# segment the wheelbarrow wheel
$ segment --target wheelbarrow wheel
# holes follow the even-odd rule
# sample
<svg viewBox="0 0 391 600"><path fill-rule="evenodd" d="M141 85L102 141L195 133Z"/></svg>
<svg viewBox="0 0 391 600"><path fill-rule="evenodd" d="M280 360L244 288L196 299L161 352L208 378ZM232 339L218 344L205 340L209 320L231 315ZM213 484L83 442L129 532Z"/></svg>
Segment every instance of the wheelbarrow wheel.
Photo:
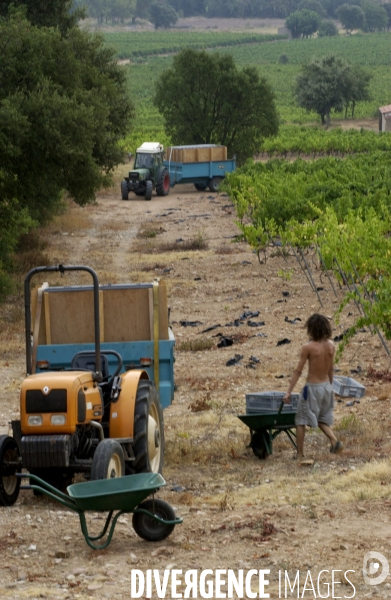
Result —
<svg viewBox="0 0 391 600"><path fill-rule="evenodd" d="M123 451L121 445L116 440L110 439L103 439L98 445L93 457L90 479L93 480L107 479L125 476L125 463Z"/></svg>
<svg viewBox="0 0 391 600"><path fill-rule="evenodd" d="M18 465L20 455L17 443L11 436L5 435L0 435L0 506L12 506L16 501L19 494L21 479L14 474L16 473L20 473L22 469Z"/></svg>
<svg viewBox="0 0 391 600"><path fill-rule="evenodd" d="M132 520L133 528L138 536L147 541L156 542L166 539L172 532L174 530L175 524L165 524L155 520L150 516L144 513L138 512L134 512ZM165 501L158 499L151 499L143 502L136 508L143 509L167 521L172 521L176 519L175 513L172 507Z"/></svg>
<svg viewBox="0 0 391 600"><path fill-rule="evenodd" d="M268 454L264 439L262 432L258 431L253 433L251 439L250 445L255 455L256 456L261 459L265 459Z"/></svg>
<svg viewBox="0 0 391 600"><path fill-rule="evenodd" d="M135 407L134 428L134 440L132 444L135 460L127 470L128 474L146 472L161 473L163 468L164 442L164 431L163 414L155 385L149 380L141 379L138 385Z"/></svg>

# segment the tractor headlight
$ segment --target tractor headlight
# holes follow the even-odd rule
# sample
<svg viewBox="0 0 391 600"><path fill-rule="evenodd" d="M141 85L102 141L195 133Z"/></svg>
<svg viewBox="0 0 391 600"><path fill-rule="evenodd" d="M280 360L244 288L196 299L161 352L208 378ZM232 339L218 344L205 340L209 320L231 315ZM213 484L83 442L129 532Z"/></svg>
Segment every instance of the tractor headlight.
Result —
<svg viewBox="0 0 391 600"><path fill-rule="evenodd" d="M66 416L57 414L58 415L53 415L50 417L50 421L52 425L58 425L56 426L63 425L64 425L66 421Z"/></svg>
<svg viewBox="0 0 391 600"><path fill-rule="evenodd" d="M38 415L33 415L28 417L28 425L31 426L41 426L43 422L43 420L42 416Z"/></svg>

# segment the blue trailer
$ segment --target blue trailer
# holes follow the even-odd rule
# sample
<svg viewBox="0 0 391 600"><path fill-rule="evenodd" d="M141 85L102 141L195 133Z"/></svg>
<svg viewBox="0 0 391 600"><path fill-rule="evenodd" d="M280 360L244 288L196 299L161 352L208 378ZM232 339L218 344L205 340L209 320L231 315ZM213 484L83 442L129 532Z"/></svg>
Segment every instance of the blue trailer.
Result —
<svg viewBox="0 0 391 600"><path fill-rule="evenodd" d="M176 146L168 148L166 154L166 159L162 162L169 172L170 182L170 186L173 187L177 184L193 184L197 190L202 191L208 187L211 192L217 192L220 184L226 174L236 170L236 158L226 159L226 147L222 146L208 145L192 145L190 146Z"/></svg>

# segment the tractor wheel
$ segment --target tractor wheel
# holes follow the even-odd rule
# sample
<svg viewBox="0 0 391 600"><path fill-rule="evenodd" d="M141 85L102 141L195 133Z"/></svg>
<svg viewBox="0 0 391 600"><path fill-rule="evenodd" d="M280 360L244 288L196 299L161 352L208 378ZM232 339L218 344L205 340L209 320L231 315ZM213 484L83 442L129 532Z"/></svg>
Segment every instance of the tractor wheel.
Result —
<svg viewBox="0 0 391 600"><path fill-rule="evenodd" d="M147 180L146 183L145 196L144 194L145 200L151 200L152 196L153 186L153 184L151 180Z"/></svg>
<svg viewBox="0 0 391 600"><path fill-rule="evenodd" d="M263 432L257 431L252 434L250 445L255 455L256 456L261 459L265 459L268 454L267 450L262 433Z"/></svg>
<svg viewBox="0 0 391 600"><path fill-rule="evenodd" d="M211 192L218 192L220 184L222 180L222 178L220 177L213 177L209 182L209 188Z"/></svg>
<svg viewBox="0 0 391 600"><path fill-rule="evenodd" d="M162 408L159 401L157 391L153 382L143 379L139 381L136 398L134 421L134 435L133 450L135 457L135 461L131 464L130 471L136 473L147 472L161 473L163 466L164 444L164 428Z"/></svg>
<svg viewBox="0 0 391 600"><path fill-rule="evenodd" d="M116 440L110 439L103 439L98 445L93 457L90 479L93 480L107 479L112 478L121 477L125 475L125 464L123 451L121 445Z"/></svg>
<svg viewBox="0 0 391 600"><path fill-rule="evenodd" d="M203 191L206 190L207 186L206 184L200 183L195 183L194 185L195 189L199 191Z"/></svg>
<svg viewBox="0 0 391 600"><path fill-rule="evenodd" d="M122 200L128 200L129 191L128 188L128 184L126 180L122 181L121 182L121 192Z"/></svg>
<svg viewBox="0 0 391 600"><path fill-rule="evenodd" d="M6 435L0 435L0 506L10 506L14 504L18 498L21 481L19 477L16 477L15 473L20 473L22 469L18 465L20 455L18 446L13 437Z"/></svg>
<svg viewBox="0 0 391 600"><path fill-rule="evenodd" d="M176 524L163 524L144 513L134 512L132 519L132 524L135 531L138 536L147 541L154 542L160 541L166 539L172 532ZM141 503L137 508L146 510L165 520L170 521L175 520L176 516L172 507L167 503L159 499L150 499Z"/></svg>
<svg viewBox="0 0 391 600"><path fill-rule="evenodd" d="M158 196L164 196L168 195L170 188L170 178L168 170L169 169L163 168L159 174L158 176L158 180L156 184L156 191Z"/></svg>

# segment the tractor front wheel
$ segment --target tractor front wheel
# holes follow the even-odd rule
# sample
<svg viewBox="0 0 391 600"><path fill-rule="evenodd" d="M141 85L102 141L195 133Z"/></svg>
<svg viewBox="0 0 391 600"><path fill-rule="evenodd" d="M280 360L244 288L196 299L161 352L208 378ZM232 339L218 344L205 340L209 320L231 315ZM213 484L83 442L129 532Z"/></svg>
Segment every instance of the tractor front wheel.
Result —
<svg viewBox="0 0 391 600"><path fill-rule="evenodd" d="M22 472L21 471L19 460L20 455L17 443L12 436L2 435L0 437L0 506L12 506L16 501L19 494L21 479L14 474Z"/></svg>
<svg viewBox="0 0 391 600"><path fill-rule="evenodd" d="M133 450L135 459L130 468L132 472L138 473L147 472L161 473L163 468L164 450L164 433L163 414L155 385L150 380L140 379L138 386L135 406L134 429L134 435Z"/></svg>
<svg viewBox="0 0 391 600"><path fill-rule="evenodd" d="M153 186L153 184L151 180L147 180L146 182L145 193L144 198L145 196L145 200L151 200L152 196Z"/></svg>
<svg viewBox="0 0 391 600"><path fill-rule="evenodd" d="M167 168L163 168L159 174L157 183L156 184L156 191L158 196L164 196L168 195L170 187L170 178L169 173Z"/></svg>
<svg viewBox="0 0 391 600"><path fill-rule="evenodd" d="M135 531L138 536L147 541L156 542L166 539L172 532L176 524L167 524L161 523L145 513L139 512L134 512L132 519L132 524ZM167 503L159 499L151 499L143 502L135 509L143 509L167 521L172 521L176 519L175 513L172 507Z"/></svg>
<svg viewBox="0 0 391 600"><path fill-rule="evenodd" d="M112 478L121 477L125 475L125 464L123 451L121 445L116 440L110 439L103 439L98 445L93 457L90 479L93 480L107 479Z"/></svg>
<svg viewBox="0 0 391 600"><path fill-rule="evenodd" d="M121 182L121 192L122 200L128 200L129 191L128 188L128 184L126 180L122 181Z"/></svg>

